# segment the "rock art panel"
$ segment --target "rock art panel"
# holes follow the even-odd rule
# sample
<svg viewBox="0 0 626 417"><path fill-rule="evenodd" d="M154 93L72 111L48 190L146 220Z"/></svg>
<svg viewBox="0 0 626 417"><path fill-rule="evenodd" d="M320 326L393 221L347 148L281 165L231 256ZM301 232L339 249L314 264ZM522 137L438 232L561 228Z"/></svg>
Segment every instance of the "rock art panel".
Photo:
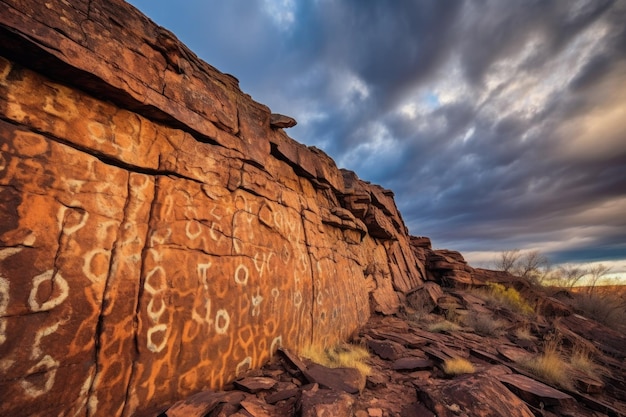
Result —
<svg viewBox="0 0 626 417"><path fill-rule="evenodd" d="M219 388L251 368L261 367L282 346L297 352L312 345L321 349L345 340L366 322L371 312L396 313L405 294L421 285L426 277L425 261L417 258L391 192L357 179L356 175L340 170L323 151L296 143L271 121L271 111L239 90L236 80L201 61L172 35L121 0L61 1L1 0L0 29L0 415L143 415L207 388Z"/></svg>

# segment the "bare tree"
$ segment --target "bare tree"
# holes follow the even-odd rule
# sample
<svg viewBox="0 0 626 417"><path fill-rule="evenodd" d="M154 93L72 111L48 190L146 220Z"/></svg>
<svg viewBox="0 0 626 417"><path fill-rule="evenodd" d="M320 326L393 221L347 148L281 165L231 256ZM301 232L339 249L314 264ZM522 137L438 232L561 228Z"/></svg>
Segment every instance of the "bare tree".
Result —
<svg viewBox="0 0 626 417"><path fill-rule="evenodd" d="M538 250L526 251L522 252L518 249L502 251L496 260L494 269L506 272L527 279L532 283L537 284L542 284L547 278L547 276L550 272L550 265L547 258Z"/></svg>
<svg viewBox="0 0 626 417"><path fill-rule="evenodd" d="M494 269L505 272L512 273L521 255L519 249L515 249L511 250L508 250L501 252L498 259L496 259Z"/></svg>
<svg viewBox="0 0 626 417"><path fill-rule="evenodd" d="M558 269L563 285L571 289L586 275L588 274L588 270L584 268L568 264L564 264L566 265L561 265Z"/></svg>
<svg viewBox="0 0 626 417"><path fill-rule="evenodd" d="M602 278L611 270L611 268L602 264L598 264L588 270L589 280L588 278L589 286L589 293L593 290L600 280Z"/></svg>
<svg viewBox="0 0 626 417"><path fill-rule="evenodd" d="M537 283L541 282L549 270L549 264L548 259L537 250L525 252L518 259L514 268L514 274Z"/></svg>

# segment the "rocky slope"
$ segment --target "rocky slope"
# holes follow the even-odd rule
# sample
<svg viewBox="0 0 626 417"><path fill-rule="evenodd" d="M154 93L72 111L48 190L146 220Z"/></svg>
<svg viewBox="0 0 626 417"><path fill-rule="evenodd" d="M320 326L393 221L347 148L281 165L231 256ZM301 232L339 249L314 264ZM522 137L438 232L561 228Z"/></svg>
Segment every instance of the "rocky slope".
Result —
<svg viewBox="0 0 626 417"><path fill-rule="evenodd" d="M573 307L545 293L527 287L521 291L529 298L536 297L538 311L522 313L511 305L492 303L488 293L475 286L463 288L441 287L433 280L416 291L424 295L438 293L434 298L426 295L416 309L408 305L404 312L391 316L374 315L352 342L368 347L371 357L366 361L372 368L363 387L356 371L349 368L329 369L301 358L288 351L280 351L269 364L238 379L223 392L204 391L153 413L169 417L188 416L301 416L418 417L493 416L521 417L542 416L594 417L626 415L626 339L624 335L574 313ZM556 339L565 379L558 381L529 370L525 364L529 358L542 357ZM444 372L446 361L460 357L471 363L474 369L467 374L451 375ZM576 351L585 346L592 367L584 367L574 359ZM489 332L475 317L481 317L498 327ZM525 285L519 278L509 277L507 287ZM450 326L451 320L462 325Z"/></svg>
<svg viewBox="0 0 626 417"><path fill-rule="evenodd" d="M275 114L240 91L237 80L201 61L172 35L120 0L84 0L68 1L0 0L0 337L0 415L148 415L202 390L219 389L275 358L279 347L296 354L306 348L324 349L355 335L374 317L399 313L403 307L426 302L439 303L440 287L432 280L449 287L509 279L503 275L469 267L458 252L431 249L429 239L410 237L389 191L360 180L354 173L338 169L324 152L297 143L282 131L294 121Z"/></svg>

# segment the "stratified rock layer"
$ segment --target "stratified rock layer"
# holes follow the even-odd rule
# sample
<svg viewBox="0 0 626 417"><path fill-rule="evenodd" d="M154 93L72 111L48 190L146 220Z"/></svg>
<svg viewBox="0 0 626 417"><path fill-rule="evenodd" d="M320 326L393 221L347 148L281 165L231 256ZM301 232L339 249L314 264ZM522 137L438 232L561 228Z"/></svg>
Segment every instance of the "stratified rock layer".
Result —
<svg viewBox="0 0 626 417"><path fill-rule="evenodd" d="M264 364L280 345L298 351L310 345L326 347L346 338L366 322L372 310L394 314L405 294L424 283L425 265L415 256L391 192L359 180L353 173L339 170L325 153L299 144L271 125L271 111L240 91L236 80L201 61L172 35L120 0L62 1L0 0L0 325L0 415L129 415L147 412L206 388L219 388L247 370Z"/></svg>

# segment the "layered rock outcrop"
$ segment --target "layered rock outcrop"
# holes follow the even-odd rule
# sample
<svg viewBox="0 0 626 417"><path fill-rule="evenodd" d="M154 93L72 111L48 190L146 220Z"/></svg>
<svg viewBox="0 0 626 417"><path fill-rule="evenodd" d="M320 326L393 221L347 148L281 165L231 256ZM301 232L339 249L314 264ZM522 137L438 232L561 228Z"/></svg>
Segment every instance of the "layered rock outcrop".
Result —
<svg viewBox="0 0 626 417"><path fill-rule="evenodd" d="M123 1L86 0L66 1L0 0L0 403L0 415L133 415L209 387L218 388L246 370L263 365L280 345L297 351L308 345L329 346L349 336L367 321L371 311L395 313L404 294L419 286L425 277L425 264L414 255L406 228L389 191L359 180L354 173L339 170L324 152L297 143L286 135L268 109L240 91L237 80L201 61L169 32L158 26Z"/></svg>

